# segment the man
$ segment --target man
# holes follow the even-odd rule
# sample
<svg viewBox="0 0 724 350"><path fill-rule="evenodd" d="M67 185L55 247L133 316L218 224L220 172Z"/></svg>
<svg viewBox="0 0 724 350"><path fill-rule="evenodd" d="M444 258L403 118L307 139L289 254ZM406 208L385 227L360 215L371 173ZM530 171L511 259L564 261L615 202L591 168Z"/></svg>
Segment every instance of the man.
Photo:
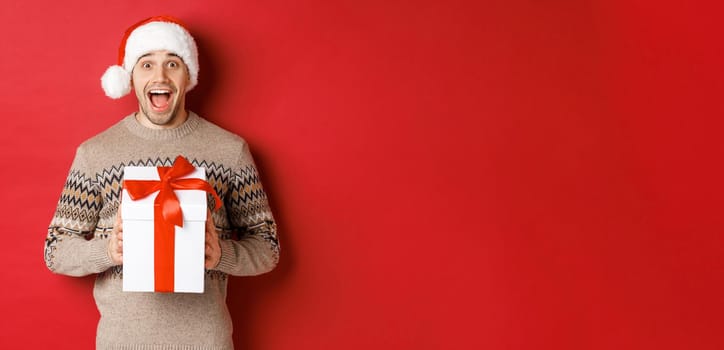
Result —
<svg viewBox="0 0 724 350"><path fill-rule="evenodd" d="M45 248L45 262L52 272L72 276L97 275L93 293L101 316L97 329L96 344L98 349L233 349L231 319L225 303L228 275L255 275L267 272L276 266L279 255L276 226L246 141L185 109L185 94L197 84L199 67L196 44L186 29L174 18L162 16L145 20L129 28L122 41L119 52L119 65L109 68L100 80L108 97L119 98L133 90L138 101L139 110L79 146L49 228ZM205 286L203 294L122 292L123 230L119 211L124 166L170 166L177 155L184 155L193 165L206 168L208 180L223 201L223 205L208 218L206 227Z"/></svg>

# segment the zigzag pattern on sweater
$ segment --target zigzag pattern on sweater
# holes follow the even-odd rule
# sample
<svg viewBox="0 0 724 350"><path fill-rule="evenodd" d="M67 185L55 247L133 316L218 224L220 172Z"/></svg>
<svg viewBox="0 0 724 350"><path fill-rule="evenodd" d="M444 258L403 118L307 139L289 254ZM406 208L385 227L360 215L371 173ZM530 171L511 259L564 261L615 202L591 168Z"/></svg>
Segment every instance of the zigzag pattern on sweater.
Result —
<svg viewBox="0 0 724 350"><path fill-rule="evenodd" d="M101 209L102 203L98 189L91 180L79 171L72 170L69 174L64 185L57 208L55 219L62 221L64 227L74 230L82 231L88 229L77 225L72 225L73 222L85 222L96 215L97 211Z"/></svg>
<svg viewBox="0 0 724 350"><path fill-rule="evenodd" d="M104 168L96 174L92 180L77 170L71 170L64 186L54 219L54 226L70 228L80 231L89 231L90 227L81 227L82 223L92 222L98 218L108 218L116 212L122 190L123 170L126 166L148 166L155 167L172 165L174 160L167 158L150 158L112 165ZM203 160L193 159L189 161L195 166L205 168L208 182L225 202L230 215L243 218L244 222L238 224L245 226L252 225L268 219L268 201L255 166L251 164L235 171L225 166Z"/></svg>
<svg viewBox="0 0 724 350"><path fill-rule="evenodd" d="M63 236L76 235L87 237L105 238L112 228L99 228L99 220L111 225L119 204L125 166L147 166L156 167L173 165L173 160L166 158L151 159L131 161L110 166L99 171L92 180L76 169L72 169L67 178L52 222L48 230L45 253L46 262L52 270L53 253L58 241L63 239ZM269 211L267 197L262 187L257 170L253 165L248 165L235 172L228 168L212 162L194 160L189 160L194 166L205 168L208 182L225 202L228 216L242 222L231 222L242 229L242 234L259 234L273 246L273 250L278 254L278 243L276 239L276 227ZM261 224L265 224L265 230L249 230L250 226Z"/></svg>

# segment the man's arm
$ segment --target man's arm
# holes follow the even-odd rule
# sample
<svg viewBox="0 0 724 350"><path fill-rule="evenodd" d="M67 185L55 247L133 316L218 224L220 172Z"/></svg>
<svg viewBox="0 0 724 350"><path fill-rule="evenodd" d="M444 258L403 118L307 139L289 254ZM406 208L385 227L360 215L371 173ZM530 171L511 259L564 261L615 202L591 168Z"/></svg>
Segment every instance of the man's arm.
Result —
<svg viewBox="0 0 724 350"><path fill-rule="evenodd" d="M46 266L54 273L72 276L83 276L95 273L103 272L113 265L108 255L108 240L100 238L86 239L87 233L81 232L73 232L57 227L50 227L47 235L45 247L45 258Z"/></svg>
<svg viewBox="0 0 724 350"><path fill-rule="evenodd" d="M279 246L276 237L276 229L273 223L264 222L255 227L244 232L239 240L229 239L220 239L219 242L221 249L220 261L215 269L228 274L239 276L247 276L263 274L272 270L277 265L279 258Z"/></svg>
<svg viewBox="0 0 724 350"><path fill-rule="evenodd" d="M81 150L79 149L73 162L47 233L44 256L47 267L55 273L73 276L83 276L104 271L113 265L108 252L108 235L110 228L106 231L102 228L98 228L99 213L102 206L101 194L97 185L84 173Z"/></svg>
<svg viewBox="0 0 724 350"><path fill-rule="evenodd" d="M240 276L257 275L271 271L277 265L279 258L279 246L277 235L276 225L268 203L267 197L262 187L257 170L250 153L245 144L240 158L240 162L237 169L232 177L228 193L225 197L226 212L230 225L238 234L238 239L220 239L219 244L221 253L218 264L215 269L228 274Z"/></svg>

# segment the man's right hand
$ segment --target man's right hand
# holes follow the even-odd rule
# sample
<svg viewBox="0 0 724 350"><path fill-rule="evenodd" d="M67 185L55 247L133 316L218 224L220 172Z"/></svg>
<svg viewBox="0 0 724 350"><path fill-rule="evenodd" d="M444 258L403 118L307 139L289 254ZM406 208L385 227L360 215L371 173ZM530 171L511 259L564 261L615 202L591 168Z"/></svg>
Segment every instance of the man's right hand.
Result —
<svg viewBox="0 0 724 350"><path fill-rule="evenodd" d="M120 205L117 214L115 223L109 238L108 249L108 254L114 265L123 265L123 237L122 239L123 232L121 214Z"/></svg>

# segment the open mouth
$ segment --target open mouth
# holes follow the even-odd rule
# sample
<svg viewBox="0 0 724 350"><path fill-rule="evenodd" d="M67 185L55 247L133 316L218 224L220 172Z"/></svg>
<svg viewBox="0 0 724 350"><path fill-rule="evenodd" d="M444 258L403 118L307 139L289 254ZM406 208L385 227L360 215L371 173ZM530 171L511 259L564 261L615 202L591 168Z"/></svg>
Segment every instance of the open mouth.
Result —
<svg viewBox="0 0 724 350"><path fill-rule="evenodd" d="M162 112L168 109L171 101L172 96L172 92L170 89L160 88L156 88L149 90L148 95L149 100L153 109L157 112Z"/></svg>

